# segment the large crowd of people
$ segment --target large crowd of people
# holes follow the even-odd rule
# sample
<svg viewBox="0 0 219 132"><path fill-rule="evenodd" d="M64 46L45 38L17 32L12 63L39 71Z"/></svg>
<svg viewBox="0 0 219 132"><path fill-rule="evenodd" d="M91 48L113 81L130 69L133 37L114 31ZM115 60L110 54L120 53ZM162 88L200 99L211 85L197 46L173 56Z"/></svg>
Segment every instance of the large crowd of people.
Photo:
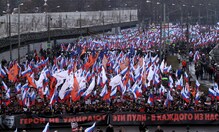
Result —
<svg viewBox="0 0 219 132"><path fill-rule="evenodd" d="M179 51L182 47L178 46L181 42L186 41L186 37L177 26L170 29L170 39L169 52L164 52L160 53L159 48L161 49L159 31L155 27L148 30L130 29L122 30L121 34L115 35L96 36L95 38L82 38L75 42L70 44L63 44L51 49L42 49L34 52L33 56L27 56L25 61L19 64L16 60L12 62L8 62L3 60L0 68L1 82L1 114L20 114L25 113L42 115L47 114L61 114L87 112L125 111L144 112L150 113L170 111L212 111L217 110L215 103L218 91L217 82L212 89L216 94L209 94L201 91L199 81L192 78L188 69L188 65L184 66L179 65L179 68L174 69L167 62L167 55L171 52L181 54ZM205 71L206 65L209 65L207 55L208 50L204 49L214 45L218 40L214 31L207 34L203 34L198 31L198 27L191 28L192 33L197 35L191 41L191 53L182 55L191 57L191 63L196 63L196 75L197 79L204 77L200 71ZM211 64L207 70L209 73L209 79L215 78L211 69L213 69ZM184 61L183 58L180 62Z"/></svg>

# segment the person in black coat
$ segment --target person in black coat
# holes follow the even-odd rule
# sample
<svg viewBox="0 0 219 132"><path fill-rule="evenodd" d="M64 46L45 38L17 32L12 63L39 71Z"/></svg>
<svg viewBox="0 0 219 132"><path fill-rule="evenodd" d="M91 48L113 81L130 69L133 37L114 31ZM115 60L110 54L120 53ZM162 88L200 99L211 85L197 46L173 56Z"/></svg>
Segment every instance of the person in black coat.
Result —
<svg viewBox="0 0 219 132"><path fill-rule="evenodd" d="M140 126L139 127L139 131L142 132L146 132L148 129L144 122L141 122Z"/></svg>
<svg viewBox="0 0 219 132"><path fill-rule="evenodd" d="M114 129L112 125L110 123L106 129L106 132L114 132Z"/></svg>
<svg viewBox="0 0 219 132"><path fill-rule="evenodd" d="M164 132L159 125L158 127L157 125L157 130L154 132Z"/></svg>
<svg viewBox="0 0 219 132"><path fill-rule="evenodd" d="M100 128L99 126L96 131L97 132L103 132Z"/></svg>

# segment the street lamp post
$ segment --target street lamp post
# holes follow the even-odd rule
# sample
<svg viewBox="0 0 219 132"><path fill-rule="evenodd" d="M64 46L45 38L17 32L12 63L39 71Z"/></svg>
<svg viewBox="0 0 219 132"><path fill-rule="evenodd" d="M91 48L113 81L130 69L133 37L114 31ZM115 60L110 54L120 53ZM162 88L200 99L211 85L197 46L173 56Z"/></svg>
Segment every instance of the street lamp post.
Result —
<svg viewBox="0 0 219 132"><path fill-rule="evenodd" d="M48 12L47 5L48 7L47 2L47 0L44 0L44 6L46 15L46 19L47 31L48 38L47 43L47 48L50 48L51 47L51 43L50 40L51 42L50 33L50 22L51 18L49 14L48 16Z"/></svg>
<svg viewBox="0 0 219 132"><path fill-rule="evenodd" d="M163 33L164 31L164 38L163 36L164 40L164 54L166 54L166 33L165 29L166 23L166 5L167 4L163 3L163 13L164 17L163 15L164 28L163 31L164 29Z"/></svg>
<svg viewBox="0 0 219 132"><path fill-rule="evenodd" d="M11 22L10 9L10 5L8 0L7 2L7 8L8 22L8 35L9 39L10 51L10 61L12 61L12 50L11 37Z"/></svg>
<svg viewBox="0 0 219 132"><path fill-rule="evenodd" d="M217 12L218 11L214 10L207 8L207 11L210 11L214 13L215 21L215 25L217 21Z"/></svg>
<svg viewBox="0 0 219 132"><path fill-rule="evenodd" d="M21 5L19 0L18 5L18 63L20 63L20 7Z"/></svg>
<svg viewBox="0 0 219 132"><path fill-rule="evenodd" d="M202 23L201 22L201 8L202 4L200 2L199 6L198 19L198 24Z"/></svg>
<svg viewBox="0 0 219 132"><path fill-rule="evenodd" d="M103 16L102 17L103 26L105 25L104 20L105 19L104 16L104 12L102 12ZM104 32L105 32L103 27L103 36L104 38Z"/></svg>
<svg viewBox="0 0 219 132"><path fill-rule="evenodd" d="M161 18L160 27L160 46L163 50L163 54L162 52L163 58L165 58L166 50L166 35L165 31L166 21L166 4L167 3L163 2L161 7L164 7L162 8L163 14L163 21ZM159 1L158 3L157 1L157 5L160 5ZM162 40L164 40L163 44L162 41ZM160 49L160 53L161 55L161 51ZM164 29L163 27L164 25Z"/></svg>
<svg viewBox="0 0 219 132"><path fill-rule="evenodd" d="M181 12L180 18L181 28L182 26L181 30L182 28L182 36L181 34L182 38L181 38L183 41L183 16L182 7L180 5L180 14Z"/></svg>

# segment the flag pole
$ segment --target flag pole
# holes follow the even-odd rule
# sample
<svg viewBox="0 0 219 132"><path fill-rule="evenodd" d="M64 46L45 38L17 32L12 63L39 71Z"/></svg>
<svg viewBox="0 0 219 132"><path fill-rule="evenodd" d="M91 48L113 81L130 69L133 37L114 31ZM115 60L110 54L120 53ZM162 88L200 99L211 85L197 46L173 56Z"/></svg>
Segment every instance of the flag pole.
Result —
<svg viewBox="0 0 219 132"><path fill-rule="evenodd" d="M215 107L217 108L215 108L217 112L218 107L217 104L217 98L215 96L215 104L216 102Z"/></svg>

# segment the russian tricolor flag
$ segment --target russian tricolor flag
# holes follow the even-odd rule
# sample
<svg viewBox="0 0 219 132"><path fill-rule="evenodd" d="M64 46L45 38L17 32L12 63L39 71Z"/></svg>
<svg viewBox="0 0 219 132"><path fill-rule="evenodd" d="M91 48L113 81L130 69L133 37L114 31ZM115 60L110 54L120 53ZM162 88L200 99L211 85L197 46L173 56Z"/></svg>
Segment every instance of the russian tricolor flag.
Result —
<svg viewBox="0 0 219 132"><path fill-rule="evenodd" d="M182 90L183 88L183 79L181 75L180 81L179 79L177 82L177 89Z"/></svg>
<svg viewBox="0 0 219 132"><path fill-rule="evenodd" d="M49 122L48 122L45 127L43 131L41 132L49 132Z"/></svg>
<svg viewBox="0 0 219 132"><path fill-rule="evenodd" d="M190 102L189 97L184 91L181 93L183 100L187 103L189 103Z"/></svg>
<svg viewBox="0 0 219 132"><path fill-rule="evenodd" d="M167 98L164 103L164 106L167 107L169 106L170 102Z"/></svg>
<svg viewBox="0 0 219 132"><path fill-rule="evenodd" d="M88 88L82 95L82 96L87 97L90 95L95 87L95 76L94 78L93 76L92 81Z"/></svg>
<svg viewBox="0 0 219 132"><path fill-rule="evenodd" d="M66 66L66 62L65 58L62 57L60 64L60 69L62 69Z"/></svg>
<svg viewBox="0 0 219 132"><path fill-rule="evenodd" d="M22 91L27 91L29 87L27 83L25 84L21 87Z"/></svg>
<svg viewBox="0 0 219 132"><path fill-rule="evenodd" d="M219 91L216 91L216 97L218 101L219 99Z"/></svg>
<svg viewBox="0 0 219 132"><path fill-rule="evenodd" d="M50 98L50 103L48 104L52 105L56 102L58 98L58 94L57 91L55 91L51 99Z"/></svg>
<svg viewBox="0 0 219 132"><path fill-rule="evenodd" d="M5 72L0 65L0 76L3 78L7 76Z"/></svg>
<svg viewBox="0 0 219 132"><path fill-rule="evenodd" d="M107 85L105 85L100 94L101 97L103 97L108 93L107 89Z"/></svg>
<svg viewBox="0 0 219 132"><path fill-rule="evenodd" d="M200 58L199 51L196 51L194 56L193 61L196 63Z"/></svg>
<svg viewBox="0 0 219 132"><path fill-rule="evenodd" d="M166 74L168 73L168 68L170 67L166 67L163 69L163 73Z"/></svg>
<svg viewBox="0 0 219 132"><path fill-rule="evenodd" d="M43 81L43 87L44 87L48 86L49 82L49 80L46 76L45 79Z"/></svg>
<svg viewBox="0 0 219 132"><path fill-rule="evenodd" d="M127 73L128 69L128 67L127 67L119 73L123 76Z"/></svg>
<svg viewBox="0 0 219 132"><path fill-rule="evenodd" d="M16 87L16 93L19 93L21 90L21 86L22 88L21 83L17 84L19 85L16 85L15 89Z"/></svg>
<svg viewBox="0 0 219 132"><path fill-rule="evenodd" d="M154 81L155 82L153 82L156 87L159 83L160 84L159 76L155 76Z"/></svg>
<svg viewBox="0 0 219 132"><path fill-rule="evenodd" d="M141 78L141 74L139 73L134 77L134 81L139 81Z"/></svg>
<svg viewBox="0 0 219 132"><path fill-rule="evenodd" d="M173 98L170 91L168 91L167 98L169 101L173 101Z"/></svg>
<svg viewBox="0 0 219 132"><path fill-rule="evenodd" d="M162 97L166 91L167 91L163 85L161 83L160 89L159 87L159 92Z"/></svg>
<svg viewBox="0 0 219 132"><path fill-rule="evenodd" d="M43 91L43 95L49 96L49 88L47 87L45 87L45 91Z"/></svg>
<svg viewBox="0 0 219 132"><path fill-rule="evenodd" d="M199 90L200 84L197 79L196 81L196 90Z"/></svg>
<svg viewBox="0 0 219 132"><path fill-rule="evenodd" d="M89 82L91 80L92 76L92 75L89 71L86 76L87 82Z"/></svg>
<svg viewBox="0 0 219 132"><path fill-rule="evenodd" d="M26 98L27 92L25 89L23 92L22 90L22 102L25 103L26 102Z"/></svg>
<svg viewBox="0 0 219 132"><path fill-rule="evenodd" d="M63 99L68 99L69 98L71 93L71 89L68 90L67 91L66 89L65 94Z"/></svg>
<svg viewBox="0 0 219 132"><path fill-rule="evenodd" d="M47 77L51 75L50 71L47 69L46 68L45 73Z"/></svg>
<svg viewBox="0 0 219 132"><path fill-rule="evenodd" d="M33 72L32 71L30 67L27 67L29 68L21 73L21 74L23 77L29 73Z"/></svg>
<svg viewBox="0 0 219 132"><path fill-rule="evenodd" d="M8 90L8 86L3 82L5 81L2 81L3 87L6 92Z"/></svg>
<svg viewBox="0 0 219 132"><path fill-rule="evenodd" d="M188 74L185 72L184 74L184 78L187 83L189 80Z"/></svg>
<svg viewBox="0 0 219 132"><path fill-rule="evenodd" d="M150 94L150 95L147 102L149 104L152 106L154 101L154 97L153 94Z"/></svg>
<svg viewBox="0 0 219 132"><path fill-rule="evenodd" d="M218 84L216 83L214 83L214 91L216 91L217 93L218 89Z"/></svg>
<svg viewBox="0 0 219 132"><path fill-rule="evenodd" d="M195 100L195 104L198 104L198 102L200 98L199 90L196 94Z"/></svg>
<svg viewBox="0 0 219 132"><path fill-rule="evenodd" d="M93 132L95 128L96 122L92 125L92 126L85 129L85 132Z"/></svg>
<svg viewBox="0 0 219 132"><path fill-rule="evenodd" d="M168 85L170 88L173 88L173 80L171 76L169 76Z"/></svg>
<svg viewBox="0 0 219 132"><path fill-rule="evenodd" d="M101 78L102 76L101 83L102 88L103 87L107 81L108 80L106 74L104 67L102 65Z"/></svg>
<svg viewBox="0 0 219 132"><path fill-rule="evenodd" d="M36 95L34 91L30 94L30 97L31 101L34 101L36 97Z"/></svg>
<svg viewBox="0 0 219 132"><path fill-rule="evenodd" d="M137 84L133 90L134 97L136 98L136 99L142 95L142 91L140 87L139 87Z"/></svg>
<svg viewBox="0 0 219 132"><path fill-rule="evenodd" d="M111 94L110 95L111 97L116 95L117 91L117 87L115 87L111 89Z"/></svg>
<svg viewBox="0 0 219 132"><path fill-rule="evenodd" d="M11 88L7 89L6 94L6 98L9 99L10 99L10 89Z"/></svg>
<svg viewBox="0 0 219 132"><path fill-rule="evenodd" d="M101 82L102 79L101 79L100 75L98 75L97 80L97 85L100 86Z"/></svg>
<svg viewBox="0 0 219 132"><path fill-rule="evenodd" d="M130 72L130 80L134 82L135 77L134 76L132 72Z"/></svg>
<svg viewBox="0 0 219 132"><path fill-rule="evenodd" d="M216 95L216 93L213 89L209 88L209 94L210 96L215 97Z"/></svg>

